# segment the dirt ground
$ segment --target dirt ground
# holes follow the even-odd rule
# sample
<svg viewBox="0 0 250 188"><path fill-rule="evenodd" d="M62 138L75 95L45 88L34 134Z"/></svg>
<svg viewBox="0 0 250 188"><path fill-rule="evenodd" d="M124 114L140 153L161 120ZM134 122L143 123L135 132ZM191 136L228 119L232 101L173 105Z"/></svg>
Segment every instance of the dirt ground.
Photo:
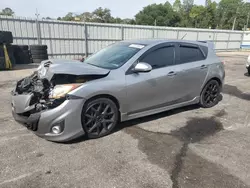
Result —
<svg viewBox="0 0 250 188"><path fill-rule="evenodd" d="M30 187L40 188L47 187L59 187L108 188L169 188L231 188L250 187L250 89L249 85L250 78L246 73L245 65L248 52L218 53L225 63L226 71L226 80L223 92L223 99L216 107L209 109L204 109L194 106L174 110L151 116L138 119L120 124L114 133L101 139L89 140L80 139L70 144L60 144L47 141L36 136L25 128L14 121L11 114L10 99L10 92L14 85L16 80L30 74L35 66L31 65L24 67L19 67L20 70L0 72L0 183L0 188L19 187L25 188Z"/></svg>

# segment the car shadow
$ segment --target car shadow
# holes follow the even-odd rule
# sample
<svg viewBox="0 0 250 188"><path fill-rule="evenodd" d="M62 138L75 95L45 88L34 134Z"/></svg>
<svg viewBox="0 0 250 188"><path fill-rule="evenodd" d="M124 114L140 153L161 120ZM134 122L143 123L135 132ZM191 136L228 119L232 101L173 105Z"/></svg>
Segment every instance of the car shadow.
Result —
<svg viewBox="0 0 250 188"><path fill-rule="evenodd" d="M250 77L250 76L247 72L243 74L245 75L243 76L249 77Z"/></svg>
<svg viewBox="0 0 250 188"><path fill-rule="evenodd" d="M192 105L175 109L167 111L162 112L160 113L147 116L140 118L135 119L123 122L122 122L113 130L113 134L114 133L123 129L126 128L139 124L153 121L166 117L170 117L170 116L184 112L189 111L195 110L200 108L201 107L197 104L193 105Z"/></svg>
<svg viewBox="0 0 250 188"><path fill-rule="evenodd" d="M190 111L195 110L200 108L201 107L197 104L193 105L192 105L184 107L171 110L167 111L152 115L147 116L140 118L135 119L123 122L118 123L116 127L114 129L110 134L117 132L129 127L135 126L135 125L147 122L154 121L161 118L170 116L187 111ZM86 135L83 136L70 141L63 143L64 144L74 144L88 140L89 140Z"/></svg>
<svg viewBox="0 0 250 188"><path fill-rule="evenodd" d="M245 93L240 90L235 86L227 84L225 84L223 88L223 89L222 93L237 97L238 98L245 100L250 100L250 94Z"/></svg>

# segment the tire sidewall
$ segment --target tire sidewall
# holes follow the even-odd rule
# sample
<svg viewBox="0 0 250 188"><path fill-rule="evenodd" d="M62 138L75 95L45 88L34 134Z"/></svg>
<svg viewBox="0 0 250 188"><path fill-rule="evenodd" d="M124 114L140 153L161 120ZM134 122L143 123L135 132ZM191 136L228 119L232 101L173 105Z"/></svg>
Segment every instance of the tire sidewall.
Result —
<svg viewBox="0 0 250 188"><path fill-rule="evenodd" d="M219 102L219 94L218 97L217 96L216 101L214 103L210 104L209 105L205 103L204 98L204 94L207 88L211 83L215 83L218 87L219 89L218 94L222 93L221 92L221 88L219 83L217 82L219 81L214 80L210 80L204 87L201 93L200 98L200 105L204 108L210 108L218 104Z"/></svg>
<svg viewBox="0 0 250 188"><path fill-rule="evenodd" d="M86 136L90 139L94 139L103 137L109 134L113 131L116 126L118 122L119 112L117 106L111 99L105 98L98 98L86 102L83 107L81 117L82 126L85 132ZM102 103L100 102L104 102L109 104L114 111L115 115L114 119L114 123L112 127L105 133L99 136L93 135L87 132L87 129L84 124L84 115L86 111L89 107L95 103Z"/></svg>

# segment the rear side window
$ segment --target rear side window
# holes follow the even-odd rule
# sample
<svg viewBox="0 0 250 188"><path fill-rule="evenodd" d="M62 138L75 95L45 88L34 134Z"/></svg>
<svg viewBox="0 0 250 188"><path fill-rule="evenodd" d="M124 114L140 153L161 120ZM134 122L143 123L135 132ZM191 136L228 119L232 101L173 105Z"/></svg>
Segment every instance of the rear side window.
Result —
<svg viewBox="0 0 250 188"><path fill-rule="evenodd" d="M201 45L200 47L205 55L205 57L207 57L208 51L208 47L204 46Z"/></svg>
<svg viewBox="0 0 250 188"><path fill-rule="evenodd" d="M191 62L198 61L206 59L205 58L201 51L198 47L186 46L180 46L180 62L181 64Z"/></svg>
<svg viewBox="0 0 250 188"><path fill-rule="evenodd" d="M170 46L166 47L163 47L155 50L149 53L139 61L147 63L151 65L153 69L159 68L172 65L174 64L175 50L174 46Z"/></svg>

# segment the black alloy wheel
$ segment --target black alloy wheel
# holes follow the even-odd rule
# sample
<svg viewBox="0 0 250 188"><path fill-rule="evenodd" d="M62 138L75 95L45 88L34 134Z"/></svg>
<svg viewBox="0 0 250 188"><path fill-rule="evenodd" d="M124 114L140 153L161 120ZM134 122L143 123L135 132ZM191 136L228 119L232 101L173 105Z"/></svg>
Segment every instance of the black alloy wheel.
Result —
<svg viewBox="0 0 250 188"><path fill-rule="evenodd" d="M88 138L97 138L102 137L110 133L116 125L118 121L118 110L116 104L111 100L107 98L100 98L91 101L87 103L83 109L82 116L82 122L83 128L87 134Z"/></svg>
<svg viewBox="0 0 250 188"><path fill-rule="evenodd" d="M219 98L221 90L221 88L217 80L212 80L208 82L203 89L202 94L201 92L201 97L200 102L201 106L205 108L209 108L214 106L219 103Z"/></svg>

